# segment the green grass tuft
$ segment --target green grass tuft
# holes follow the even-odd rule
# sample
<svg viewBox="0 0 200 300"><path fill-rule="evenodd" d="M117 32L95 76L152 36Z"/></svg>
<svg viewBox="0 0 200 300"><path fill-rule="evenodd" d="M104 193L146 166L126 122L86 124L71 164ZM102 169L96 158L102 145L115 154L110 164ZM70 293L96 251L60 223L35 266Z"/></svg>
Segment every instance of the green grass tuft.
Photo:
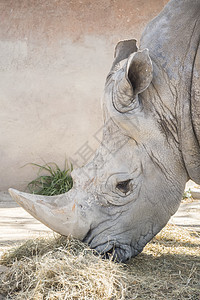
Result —
<svg viewBox="0 0 200 300"><path fill-rule="evenodd" d="M71 167L68 167L67 163L65 163L65 167L62 171L56 163L52 162L53 163L47 163L43 165L41 165L33 163L31 165L35 166L39 168L38 175L38 177L29 183L28 182L27 188L30 193L31 193L50 196L56 195L64 193L68 191L72 188L73 184L73 180L71 176L71 173L73 169L72 165L71 163ZM46 174L41 174L44 173Z"/></svg>

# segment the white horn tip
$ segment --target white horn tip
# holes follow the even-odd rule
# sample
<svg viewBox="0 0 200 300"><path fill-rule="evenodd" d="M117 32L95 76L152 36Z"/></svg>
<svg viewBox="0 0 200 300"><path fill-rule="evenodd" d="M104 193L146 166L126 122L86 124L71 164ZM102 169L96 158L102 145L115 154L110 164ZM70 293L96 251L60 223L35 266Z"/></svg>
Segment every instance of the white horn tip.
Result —
<svg viewBox="0 0 200 300"><path fill-rule="evenodd" d="M18 190L11 188L9 188L8 192L9 190L9 193L14 200L17 196L18 196L20 192Z"/></svg>
<svg viewBox="0 0 200 300"><path fill-rule="evenodd" d="M25 197L22 198L22 195L23 193L15 189L11 188L8 189L10 190L8 190L11 196L19 205L23 206L23 201L21 200Z"/></svg>

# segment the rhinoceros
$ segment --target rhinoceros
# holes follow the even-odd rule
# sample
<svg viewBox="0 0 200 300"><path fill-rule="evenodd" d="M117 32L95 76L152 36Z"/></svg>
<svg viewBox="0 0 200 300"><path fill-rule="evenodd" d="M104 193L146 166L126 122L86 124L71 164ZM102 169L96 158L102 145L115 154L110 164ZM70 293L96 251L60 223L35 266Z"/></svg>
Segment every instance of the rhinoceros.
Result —
<svg viewBox="0 0 200 300"><path fill-rule="evenodd" d="M28 194L10 188L10 193L15 200L32 215L53 230L65 236L71 235L89 244L90 247L103 254L119 261L125 261L139 254L147 243L164 227L170 218L178 210L186 182L191 179L200 185L200 49L199 45L200 37L200 0L171 0L164 8L159 15L146 26L138 49L135 40L120 41L117 45L115 51L114 61L106 80L102 106L104 117L104 126L102 142L92 161L72 172L73 182L73 188L65 194L50 197Z"/></svg>

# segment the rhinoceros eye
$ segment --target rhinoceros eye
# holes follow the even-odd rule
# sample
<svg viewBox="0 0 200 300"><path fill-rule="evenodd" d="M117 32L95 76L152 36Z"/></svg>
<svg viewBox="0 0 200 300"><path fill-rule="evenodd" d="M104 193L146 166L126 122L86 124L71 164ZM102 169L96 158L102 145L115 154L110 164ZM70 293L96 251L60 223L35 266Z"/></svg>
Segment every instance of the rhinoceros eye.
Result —
<svg viewBox="0 0 200 300"><path fill-rule="evenodd" d="M130 185L131 179L127 179L129 180L122 181L118 183L117 182L116 188L123 193L126 194L131 190L131 186Z"/></svg>

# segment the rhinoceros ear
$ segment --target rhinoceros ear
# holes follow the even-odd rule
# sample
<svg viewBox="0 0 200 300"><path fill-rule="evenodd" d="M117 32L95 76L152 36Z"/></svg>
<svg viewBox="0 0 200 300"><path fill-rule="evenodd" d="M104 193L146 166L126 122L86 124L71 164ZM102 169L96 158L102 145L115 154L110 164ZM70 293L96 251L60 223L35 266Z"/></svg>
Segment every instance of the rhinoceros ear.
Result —
<svg viewBox="0 0 200 300"><path fill-rule="evenodd" d="M132 52L137 52L137 49L138 51L136 44L137 41L134 39L130 40L127 40L118 42L118 43L115 48L114 56L114 60L110 71L111 74L116 68L116 67L120 61L121 61L128 58Z"/></svg>
<svg viewBox="0 0 200 300"><path fill-rule="evenodd" d="M136 95L142 92L148 87L152 80L153 76L153 69L151 60L149 54L149 50L147 49L142 50L144 51L140 51L136 53L131 54L129 58L128 59L126 70L126 79L129 80L132 86L135 95Z"/></svg>
<svg viewBox="0 0 200 300"><path fill-rule="evenodd" d="M127 62L125 64L121 69L117 71L114 89L113 90L113 103L116 109L122 113L127 112L134 109L138 104L138 94L142 93L149 85L151 83L153 76L153 68L148 49L144 49L144 50L132 53L128 58Z"/></svg>
<svg viewBox="0 0 200 300"><path fill-rule="evenodd" d="M116 64L122 60L123 60L129 57L131 53L137 52L138 49L136 45L137 41L134 39L130 40L127 40L118 42L118 43L115 48L115 51L114 56L115 60L113 64Z"/></svg>

